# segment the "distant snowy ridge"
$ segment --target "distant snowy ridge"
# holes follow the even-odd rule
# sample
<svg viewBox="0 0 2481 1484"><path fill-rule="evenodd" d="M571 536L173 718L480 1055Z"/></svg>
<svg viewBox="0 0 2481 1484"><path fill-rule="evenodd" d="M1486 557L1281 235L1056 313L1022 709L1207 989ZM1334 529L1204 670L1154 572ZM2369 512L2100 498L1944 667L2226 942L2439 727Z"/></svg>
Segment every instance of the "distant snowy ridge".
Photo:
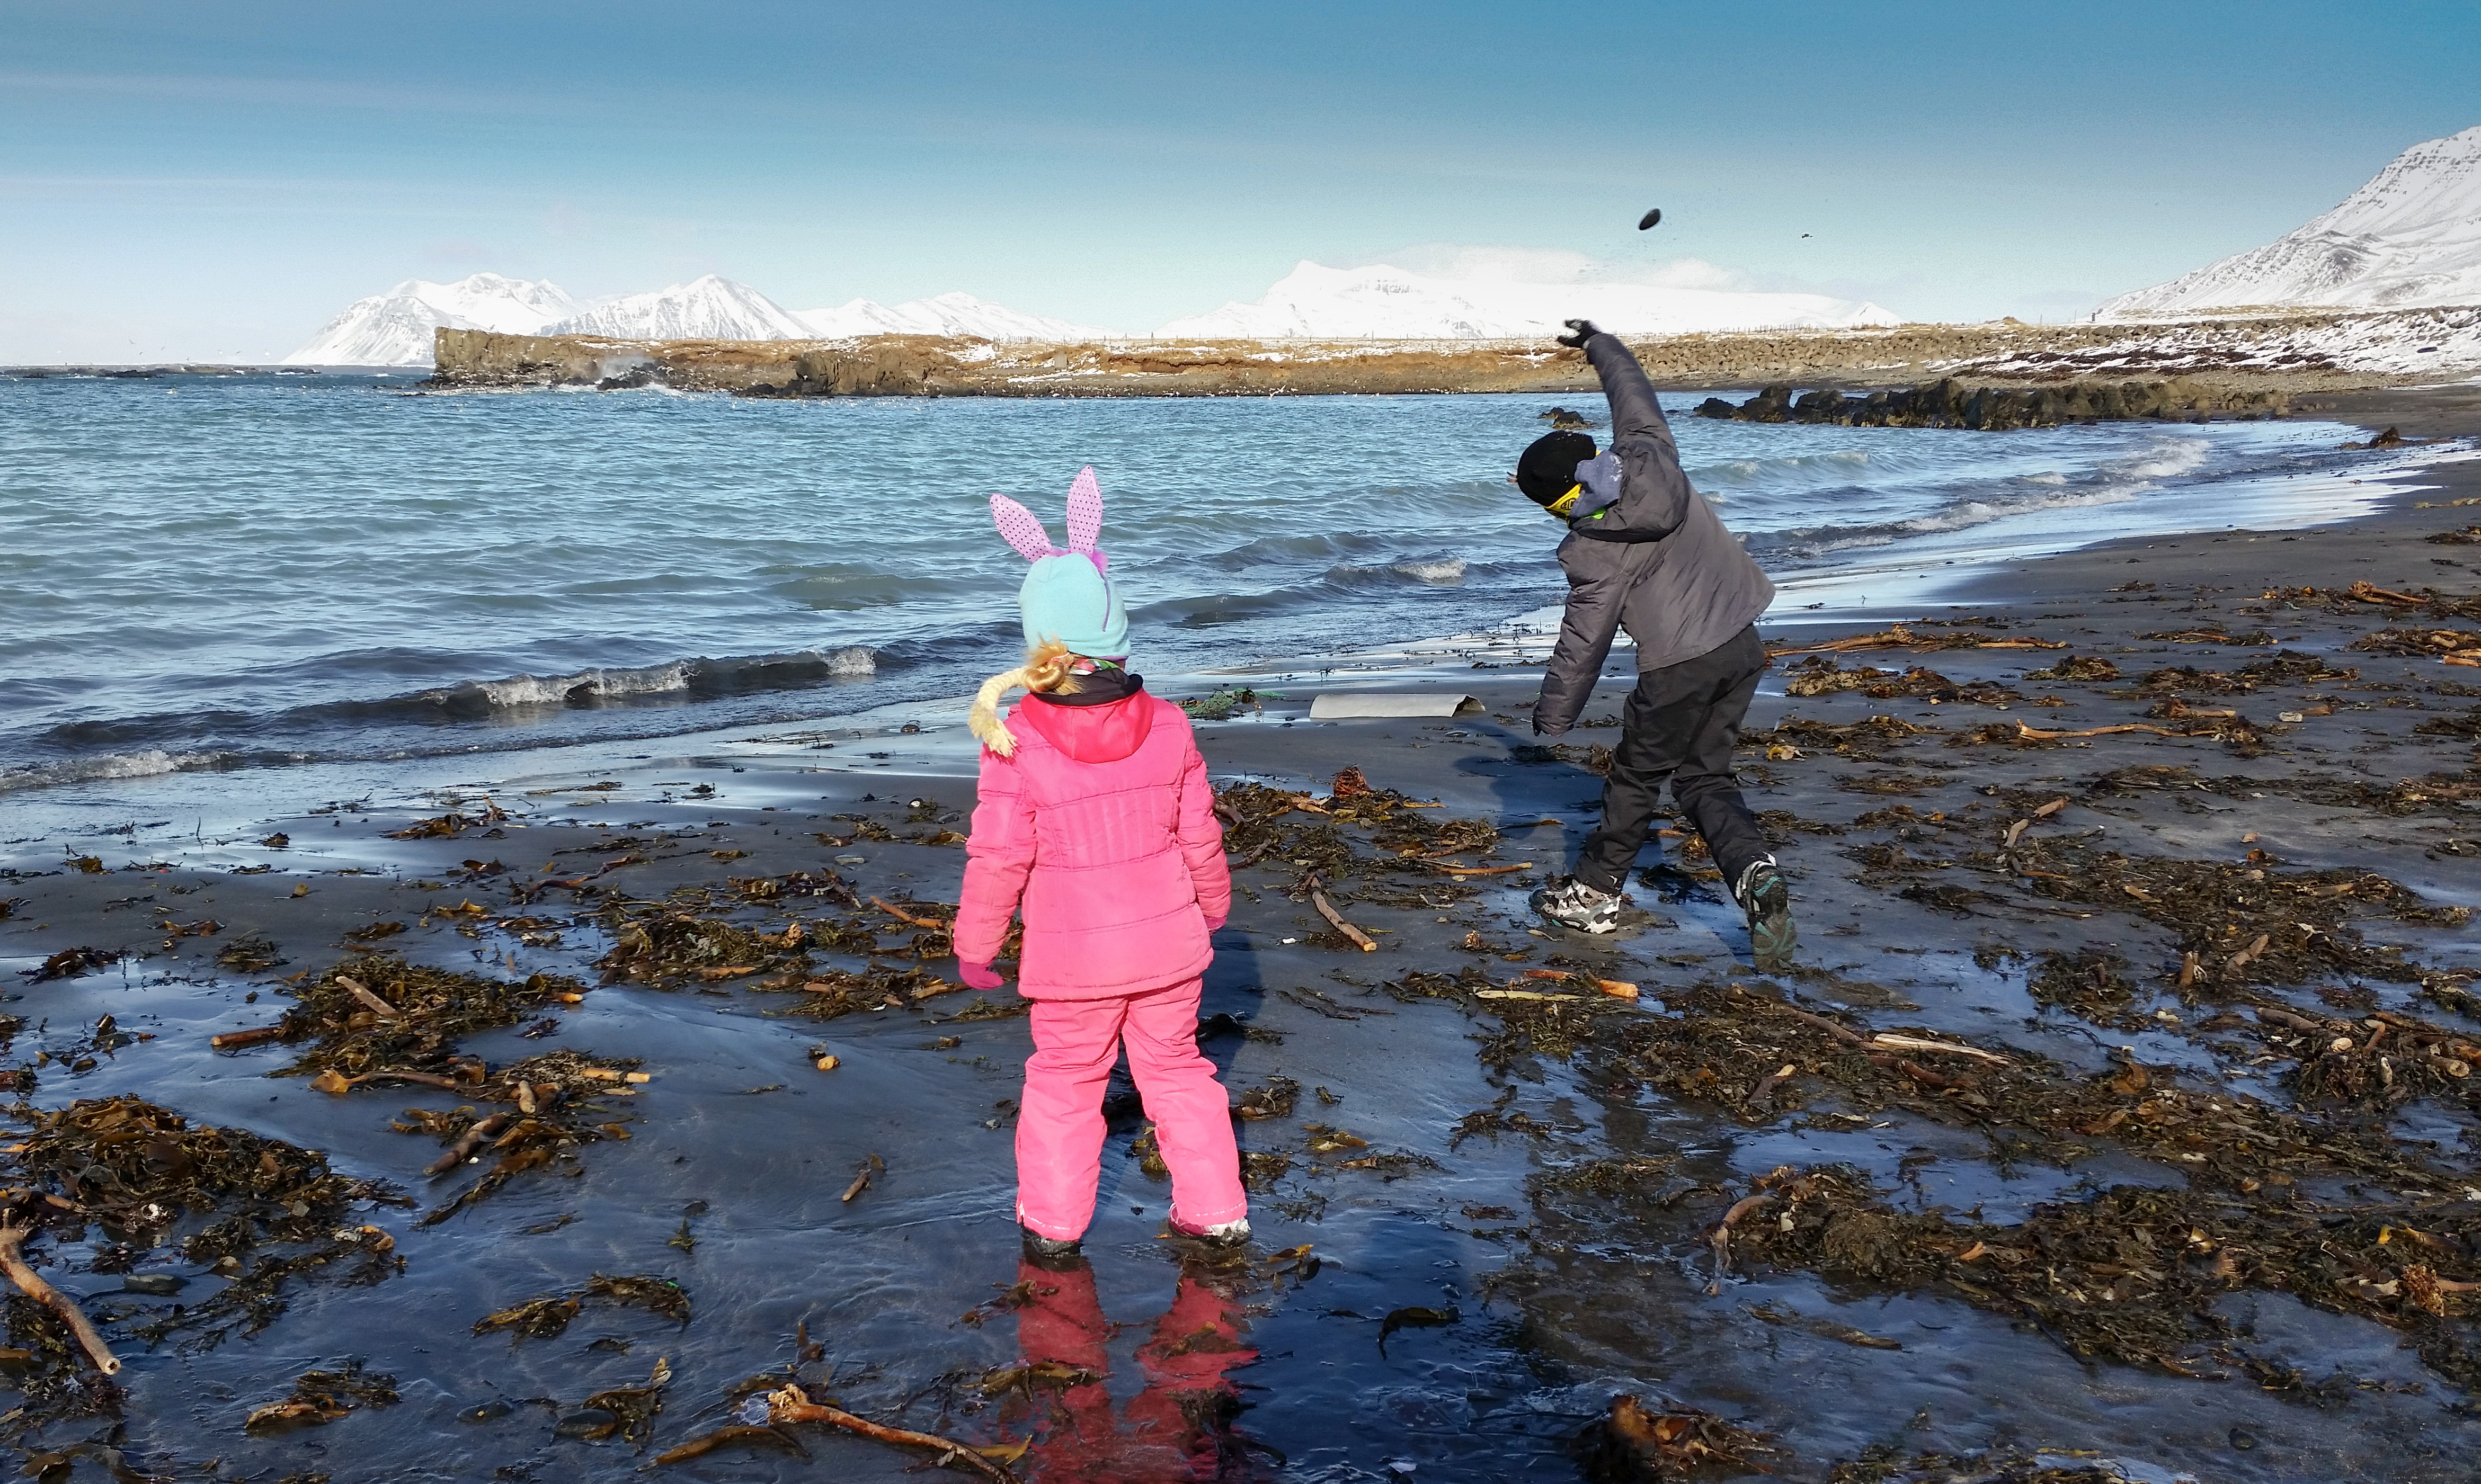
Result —
<svg viewBox="0 0 2481 1484"><path fill-rule="evenodd" d="M444 326L533 335L577 310L569 294L548 281L517 280L483 272L451 284L407 279L382 294L356 300L323 327L313 339L282 359L284 364L349 366L430 365L433 359L433 329Z"/></svg>
<svg viewBox="0 0 2481 1484"><path fill-rule="evenodd" d="M1114 331L1009 309L958 291L887 306L858 298L839 307L794 312L821 338L841 339L881 334L907 334L976 337L997 341L1065 341L1119 339Z"/></svg>
<svg viewBox="0 0 2481 1484"><path fill-rule="evenodd" d="M2100 318L2176 314L2250 306L2428 307L2481 303L2481 126L2409 148L2337 207L2265 246L2223 259L2169 282L2109 299L2097 311Z"/></svg>
<svg viewBox="0 0 2481 1484"><path fill-rule="evenodd" d="M1156 333L1173 338L1444 339L1536 339L1558 333L1565 319L1585 318L1615 333L1666 333L1796 327L1835 328L1901 323L1879 306L1805 294L1755 293L1595 281L1555 284L1425 276L1384 266L1339 270L1304 260L1254 304L1230 303L1207 315L1173 321Z"/></svg>
<svg viewBox="0 0 2481 1484"><path fill-rule="evenodd" d="M691 282L617 299L547 325L535 333L590 335L634 340L713 339L753 341L812 339L810 327L751 287L710 273Z"/></svg>

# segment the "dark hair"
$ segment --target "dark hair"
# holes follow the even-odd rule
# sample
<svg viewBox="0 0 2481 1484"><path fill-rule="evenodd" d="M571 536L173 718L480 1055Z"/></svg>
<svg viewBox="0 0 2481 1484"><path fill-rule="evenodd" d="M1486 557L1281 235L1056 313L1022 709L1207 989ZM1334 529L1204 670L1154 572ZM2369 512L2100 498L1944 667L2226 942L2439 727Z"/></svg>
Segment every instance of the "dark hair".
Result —
<svg viewBox="0 0 2481 1484"><path fill-rule="evenodd" d="M1596 457L1598 450L1592 437L1576 431L1554 431L1536 440L1525 450L1517 468L1517 486L1536 504L1547 507L1568 492L1578 482L1575 471L1579 464Z"/></svg>

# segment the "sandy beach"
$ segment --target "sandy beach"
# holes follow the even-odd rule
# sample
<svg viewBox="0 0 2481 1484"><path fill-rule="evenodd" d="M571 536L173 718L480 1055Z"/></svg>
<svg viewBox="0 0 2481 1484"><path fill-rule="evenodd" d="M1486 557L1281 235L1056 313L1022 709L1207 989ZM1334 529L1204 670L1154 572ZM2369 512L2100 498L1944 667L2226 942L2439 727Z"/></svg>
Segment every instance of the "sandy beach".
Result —
<svg viewBox="0 0 2481 1484"><path fill-rule="evenodd" d="M0 894L22 1185L4 1196L34 1266L90 1315L124 1369L106 1382L54 1313L10 1298L8 1438L157 1476L615 1479L720 1428L743 1427L670 1471L693 1477L892 1479L932 1455L748 1409L788 1381L864 1418L963 1442L1031 1478L1068 1454L1063 1397L1109 1393L1074 1445L1158 1466L1178 1446L1242 1478L1568 1478L1646 1459L1812 1480L2068 1477L2444 1480L2468 1477L2475 1423L2481 965L2468 919L2481 895L2480 463L2442 462L2385 511L2346 525L2139 538L1992 570L1934 606L1767 630L1782 653L1752 716L1743 769L1796 891L1801 967L1763 977L1694 844L1670 835L1616 941L1545 934L1524 901L1590 829L1624 673L1559 747L1535 746L1523 717L1539 675L1515 649L1478 648L1412 671L1224 675L1255 696L1200 728L1240 871L1199 1031L1240 1104L1258 1240L1219 1263L1167 1242L1134 1095L1118 1097L1092 1256L1109 1378L1030 1352L1019 1310L1084 1297L1017 1265L1009 1127L1026 1033L1017 998L960 991L944 951L973 780L960 708L906 707L568 773L555 751L467 789L302 806L224 840L15 839ZM2417 439L2481 435L2470 390L2319 396L2322 414ZM1467 690L1481 711L1441 721L1310 722L1320 690ZM1164 1397L1213 1372L1226 1400L1183 1412Z"/></svg>

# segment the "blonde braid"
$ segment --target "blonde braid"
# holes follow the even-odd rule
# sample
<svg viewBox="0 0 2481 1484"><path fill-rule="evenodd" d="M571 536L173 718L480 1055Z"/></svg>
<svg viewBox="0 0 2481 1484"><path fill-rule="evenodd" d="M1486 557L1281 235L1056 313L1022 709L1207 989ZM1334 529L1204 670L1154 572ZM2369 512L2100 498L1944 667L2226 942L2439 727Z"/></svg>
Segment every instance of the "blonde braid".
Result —
<svg viewBox="0 0 2481 1484"><path fill-rule="evenodd" d="M980 688L969 711L969 728L983 744L1002 757L1011 757L1017 742L1000 719L997 706L1007 690L1022 688L1032 693L1074 693L1080 685L1070 668L1078 658L1055 638L1030 651L1025 665L991 677Z"/></svg>

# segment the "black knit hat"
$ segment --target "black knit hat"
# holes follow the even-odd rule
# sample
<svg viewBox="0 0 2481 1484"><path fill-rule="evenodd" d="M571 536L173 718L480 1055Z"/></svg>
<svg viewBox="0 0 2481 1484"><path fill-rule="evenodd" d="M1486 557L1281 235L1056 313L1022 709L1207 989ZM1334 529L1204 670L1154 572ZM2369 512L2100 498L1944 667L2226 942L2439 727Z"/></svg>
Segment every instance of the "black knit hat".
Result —
<svg viewBox="0 0 2481 1484"><path fill-rule="evenodd" d="M1595 441L1588 435L1573 431L1554 431L1536 440L1526 449L1517 466L1517 486L1538 505L1549 507L1577 484L1576 466L1598 456Z"/></svg>

